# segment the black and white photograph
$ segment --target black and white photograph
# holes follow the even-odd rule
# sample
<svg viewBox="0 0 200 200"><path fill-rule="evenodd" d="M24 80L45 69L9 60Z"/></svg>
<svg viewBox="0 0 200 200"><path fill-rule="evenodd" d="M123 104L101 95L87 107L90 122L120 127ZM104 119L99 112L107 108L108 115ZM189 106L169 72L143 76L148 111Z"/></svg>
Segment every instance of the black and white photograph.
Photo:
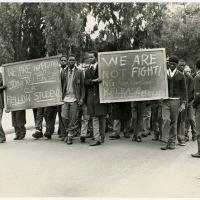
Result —
<svg viewBox="0 0 200 200"><path fill-rule="evenodd" d="M0 188L0 200L6 197L17 198L21 197L30 198L48 197L72 199L81 198L87 199L132 198L200 198L200 173L199 169L200 157L200 2L181 2L103 1L73 1L32 1L0 2Z"/></svg>

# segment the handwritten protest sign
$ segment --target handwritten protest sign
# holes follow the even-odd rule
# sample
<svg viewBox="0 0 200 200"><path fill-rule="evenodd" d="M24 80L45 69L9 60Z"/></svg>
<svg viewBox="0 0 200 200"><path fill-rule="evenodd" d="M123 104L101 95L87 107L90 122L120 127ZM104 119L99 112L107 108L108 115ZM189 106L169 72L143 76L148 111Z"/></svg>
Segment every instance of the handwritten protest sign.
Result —
<svg viewBox="0 0 200 200"><path fill-rule="evenodd" d="M11 111L49 106L61 104L61 82L59 68L59 59L58 55L53 57L50 57L39 59L30 60L21 62L17 62L3 65L3 80L6 87L4 98L5 103L5 107L7 111Z"/></svg>
<svg viewBox="0 0 200 200"><path fill-rule="evenodd" d="M157 49L137 50L106 52L98 53L99 77L103 80L99 87L100 95L100 102L103 103L117 102L134 101L153 100L160 99L164 99L168 98L167 76L166 71L166 58L165 49L161 48Z"/></svg>

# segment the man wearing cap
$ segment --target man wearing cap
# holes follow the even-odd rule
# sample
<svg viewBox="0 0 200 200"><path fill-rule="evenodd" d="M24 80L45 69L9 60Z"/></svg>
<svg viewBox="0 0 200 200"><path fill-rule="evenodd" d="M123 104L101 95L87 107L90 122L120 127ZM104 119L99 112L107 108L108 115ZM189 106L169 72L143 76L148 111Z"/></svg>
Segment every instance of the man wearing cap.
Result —
<svg viewBox="0 0 200 200"><path fill-rule="evenodd" d="M169 149L171 150L175 149L175 144L177 133L177 126L178 114L184 110L185 110L185 106L187 98L186 97L186 85L184 75L178 70L177 69L179 59L175 56L171 56L169 59L168 66L167 74L168 80L168 85L169 99L165 100L163 100L162 107L163 128L165 128L165 124L167 124L167 122L170 122L170 127L168 139L167 143L162 147L161 146L161 150L165 150Z"/></svg>

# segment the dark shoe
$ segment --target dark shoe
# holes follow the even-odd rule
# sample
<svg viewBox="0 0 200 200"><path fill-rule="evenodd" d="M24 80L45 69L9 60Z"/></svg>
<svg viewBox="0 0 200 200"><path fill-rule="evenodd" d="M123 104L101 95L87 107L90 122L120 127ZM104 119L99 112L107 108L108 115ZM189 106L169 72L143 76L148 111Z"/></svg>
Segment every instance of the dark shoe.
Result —
<svg viewBox="0 0 200 200"><path fill-rule="evenodd" d="M43 137L43 133L40 131L36 131L33 135L32 133L32 137L34 137L36 139L42 138Z"/></svg>
<svg viewBox="0 0 200 200"><path fill-rule="evenodd" d="M23 140L25 138L25 134L21 135L18 137L18 140Z"/></svg>
<svg viewBox="0 0 200 200"><path fill-rule="evenodd" d="M73 144L72 137L67 137L67 144L69 145Z"/></svg>
<svg viewBox="0 0 200 200"><path fill-rule="evenodd" d="M45 132L44 135L44 137L48 138L46 139L51 139L52 135L48 132Z"/></svg>
<svg viewBox="0 0 200 200"><path fill-rule="evenodd" d="M146 137L152 134L149 132L145 133L145 132L141 134L142 137Z"/></svg>
<svg viewBox="0 0 200 200"><path fill-rule="evenodd" d="M152 139L152 141L159 141L159 137L158 136L154 136Z"/></svg>
<svg viewBox="0 0 200 200"><path fill-rule="evenodd" d="M174 150L175 148L175 144L173 143L169 144L166 144L159 149L164 150L170 149L168 150Z"/></svg>
<svg viewBox="0 0 200 200"><path fill-rule="evenodd" d="M198 152L194 154L191 154L191 156L196 158L200 158L200 153Z"/></svg>
<svg viewBox="0 0 200 200"><path fill-rule="evenodd" d="M2 143L6 142L6 138L1 138L0 141L0 143Z"/></svg>
<svg viewBox="0 0 200 200"><path fill-rule="evenodd" d="M80 138L81 143L85 143L86 137L82 136Z"/></svg>
<svg viewBox="0 0 200 200"><path fill-rule="evenodd" d="M124 132L124 137L126 138L130 138L130 136L128 132Z"/></svg>
<svg viewBox="0 0 200 200"><path fill-rule="evenodd" d="M110 135L109 138L112 139L120 139L120 135Z"/></svg>
<svg viewBox="0 0 200 200"><path fill-rule="evenodd" d="M101 144L101 142L99 141L94 141L94 142L89 145L92 146L96 146Z"/></svg>
<svg viewBox="0 0 200 200"><path fill-rule="evenodd" d="M189 141L189 137L185 137L185 142L188 142Z"/></svg>
<svg viewBox="0 0 200 200"><path fill-rule="evenodd" d="M192 136L192 141L196 141L197 140L197 136L195 135Z"/></svg>
<svg viewBox="0 0 200 200"><path fill-rule="evenodd" d="M134 135L132 139L132 141L141 142L142 142L142 140L140 136L136 136Z"/></svg>
<svg viewBox="0 0 200 200"><path fill-rule="evenodd" d="M160 148L161 150L165 150L169 149L169 144L167 144L165 145Z"/></svg>
<svg viewBox="0 0 200 200"><path fill-rule="evenodd" d="M12 139L15 140L19 140L19 136L16 136Z"/></svg>
<svg viewBox="0 0 200 200"><path fill-rule="evenodd" d="M60 139L60 141L65 141L66 136L65 138L65 136L61 136Z"/></svg>

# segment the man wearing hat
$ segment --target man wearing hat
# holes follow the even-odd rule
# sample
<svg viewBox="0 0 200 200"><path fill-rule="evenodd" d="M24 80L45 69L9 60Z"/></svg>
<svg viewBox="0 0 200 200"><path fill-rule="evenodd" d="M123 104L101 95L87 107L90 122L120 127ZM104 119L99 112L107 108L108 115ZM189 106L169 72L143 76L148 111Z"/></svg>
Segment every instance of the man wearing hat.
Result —
<svg viewBox="0 0 200 200"><path fill-rule="evenodd" d="M175 143L177 135L177 126L178 114L184 110L185 110L185 106L187 98L186 93L186 84L184 76L177 68L179 60L177 56L171 56L169 58L167 74L168 80L168 85L169 99L163 101L162 105L162 109L163 127L164 128L168 121L170 123L170 127L168 139L167 143L162 147L161 146L161 150L165 150L169 149L171 150L175 149ZM184 138L184 134L183 132L183 137L179 136L178 140L183 142Z"/></svg>

